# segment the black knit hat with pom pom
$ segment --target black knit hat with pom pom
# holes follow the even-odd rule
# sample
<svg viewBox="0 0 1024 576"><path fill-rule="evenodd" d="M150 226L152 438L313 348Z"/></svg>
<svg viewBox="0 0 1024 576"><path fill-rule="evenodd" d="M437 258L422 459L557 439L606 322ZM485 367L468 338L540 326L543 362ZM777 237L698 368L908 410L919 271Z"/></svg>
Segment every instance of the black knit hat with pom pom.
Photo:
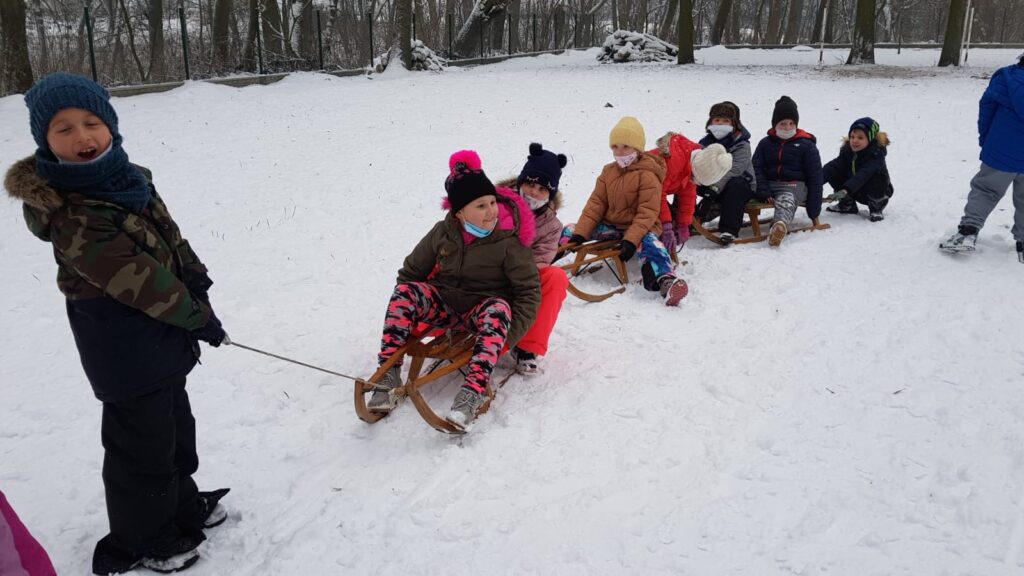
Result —
<svg viewBox="0 0 1024 576"><path fill-rule="evenodd" d="M531 143L529 149L530 153L524 166L517 179L517 186L527 182L538 184L548 189L551 198L557 193L562 169L567 163L567 157L563 154L556 154L550 151L544 150L542 145L538 143Z"/></svg>

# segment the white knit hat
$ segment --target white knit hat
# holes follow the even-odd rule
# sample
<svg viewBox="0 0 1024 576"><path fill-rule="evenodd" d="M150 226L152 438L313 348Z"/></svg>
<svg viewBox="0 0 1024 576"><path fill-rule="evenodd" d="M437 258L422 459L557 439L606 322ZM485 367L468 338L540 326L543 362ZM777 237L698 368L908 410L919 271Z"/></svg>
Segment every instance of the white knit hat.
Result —
<svg viewBox="0 0 1024 576"><path fill-rule="evenodd" d="M714 143L703 149L692 152L691 157L691 168L694 179L698 185L707 186L713 185L723 178L731 170L733 161L732 157L721 144Z"/></svg>

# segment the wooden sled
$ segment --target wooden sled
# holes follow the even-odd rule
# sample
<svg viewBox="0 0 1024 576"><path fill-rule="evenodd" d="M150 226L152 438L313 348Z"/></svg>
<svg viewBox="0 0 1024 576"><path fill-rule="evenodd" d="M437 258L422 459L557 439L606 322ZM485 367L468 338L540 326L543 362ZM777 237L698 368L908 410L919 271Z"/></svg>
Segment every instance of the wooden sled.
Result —
<svg viewBox="0 0 1024 576"><path fill-rule="evenodd" d="M591 241L580 244L570 244L560 247L560 251L555 260L556 262L568 252L575 252L575 257L571 262L558 266L566 271L569 278L567 290L576 297L588 302L601 302L617 294L624 292L629 282L628 274L625 264L619 257L622 240L607 240L605 241ZM609 292L598 294L593 294L583 291L573 284L573 279L602 269L606 265L619 282L619 286ZM677 253L671 252L670 256L674 264L679 264Z"/></svg>
<svg viewBox="0 0 1024 576"><path fill-rule="evenodd" d="M409 370L405 383L394 389L393 393L400 398L405 397L410 399L420 415L431 427L445 434L464 434L466 430L437 415L420 392L421 387L460 370L470 362L476 335L460 331L443 331L435 330L423 335L411 336L409 342L398 350L366 380L358 379L355 384L354 395L355 410L359 418L368 423L376 423L391 412L371 412L366 405L366 394L371 393L376 389L376 385L386 372L400 360L408 357ZM493 380L487 389L487 397L475 416L485 413L496 394ZM429 360L433 361L424 372L424 364ZM498 389L506 382L507 378L498 384Z"/></svg>
<svg viewBox="0 0 1024 576"><path fill-rule="evenodd" d="M572 262L558 266L567 272L569 279L567 290L576 297L588 302L601 302L617 294L624 292L629 280L625 265L618 256L621 246L621 240L587 242L582 244L569 244L562 247L556 261L567 252L574 252L575 256ZM605 264L609 264L609 268L619 281L619 286L611 291L603 294L591 294L580 289L573 284L573 279L583 275L592 273L602 268Z"/></svg>
<svg viewBox="0 0 1024 576"><path fill-rule="evenodd" d="M757 200L752 200L744 207L747 218L741 226L741 235L734 240L732 244L743 244L761 242L767 239L767 234L763 232L761 225L771 225L771 218L761 218L760 214L762 210L773 209L775 205ZM706 227L695 213L692 220L692 227L703 237L719 245L724 245L718 234L718 229ZM830 223L821 223L819 218L813 218L810 225L799 227L789 228L787 234L799 232L830 229ZM743 232L748 227L751 231L751 236L742 236ZM824 204L832 201L832 196L822 200ZM804 208L804 203L799 205Z"/></svg>

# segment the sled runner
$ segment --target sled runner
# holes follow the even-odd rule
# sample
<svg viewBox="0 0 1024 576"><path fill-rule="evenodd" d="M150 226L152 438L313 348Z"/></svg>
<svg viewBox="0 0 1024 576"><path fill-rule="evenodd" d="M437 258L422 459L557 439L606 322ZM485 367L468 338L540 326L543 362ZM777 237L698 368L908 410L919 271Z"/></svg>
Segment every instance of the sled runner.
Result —
<svg viewBox="0 0 1024 576"><path fill-rule="evenodd" d="M366 395L376 390L376 384L391 367L404 358L408 359L408 374L405 383L392 390L396 396L410 399L420 415L432 428L447 434L464 434L466 430L448 421L434 412L420 391L423 386L461 370L471 359L476 336L463 331L449 331L434 330L418 335L412 335L408 343L399 349L368 379L357 379L354 389L355 410L359 418L368 423L376 423L390 412L370 412L366 403ZM496 383L492 380L488 387L487 396L475 416L485 413L496 394L496 388L500 388L507 381L508 377ZM429 360L429 366L424 369Z"/></svg>
<svg viewBox="0 0 1024 576"><path fill-rule="evenodd" d="M772 209L775 205L757 200L752 200L744 207L747 218L741 226L741 235L744 229L749 228L751 232L750 236L740 236L734 240L732 244L743 244L760 242L768 239L767 230L772 222L771 218L762 218L760 214L762 210ZM723 243L718 234L717 227L713 228L708 227L701 220L698 214L694 214L691 225L693 229L705 238L721 246ZM830 223L821 223L819 218L813 218L810 225L789 228L787 234L798 232L830 229ZM834 201L833 196L823 198L823 204ZM762 230L762 225L766 225L766 229ZM801 207L806 206L802 202Z"/></svg>

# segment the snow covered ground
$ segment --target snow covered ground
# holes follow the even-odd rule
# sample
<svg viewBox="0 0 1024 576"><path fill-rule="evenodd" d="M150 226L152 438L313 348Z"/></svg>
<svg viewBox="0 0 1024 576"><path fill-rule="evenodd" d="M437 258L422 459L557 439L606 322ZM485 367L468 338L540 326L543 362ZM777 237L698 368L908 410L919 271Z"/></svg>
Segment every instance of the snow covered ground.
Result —
<svg viewBox="0 0 1024 576"><path fill-rule="evenodd" d="M193 574L382 574L1010 575L1024 568L1024 298L1011 235L1012 208L1007 198L992 215L973 258L951 258L935 248L956 226L977 161L976 104L993 69L1012 62L1016 51L972 50L968 68L932 69L939 51L879 52L882 69L835 67L846 51L827 51L825 67L817 67L817 52L707 50L697 53L704 66L598 65L591 50L435 74L390 73L370 79L298 74L270 86L239 89L194 82L172 92L115 100L130 158L153 169L157 186L216 281L212 300L234 340L361 376L373 369L384 308L403 257L439 217L448 153L475 147L493 179L517 173L531 140L567 154L562 220L574 222L608 153L607 133L621 115L637 115L650 142L669 129L699 138L709 105L726 98L737 103L756 140L767 130L774 100L785 93L799 102L802 127L818 136L823 158L831 158L852 119L871 114L894 139L888 159L896 190L885 222L822 213L832 230L790 236L778 251L759 245L720 249L697 237L683 251L691 293L679 309L667 309L639 286L598 305L567 299L542 377L515 377L470 435L455 440L428 429L409 404L373 427L356 420L349 382L233 348L207 349L189 384L199 428L201 487L231 486L229 522L212 532ZM17 203L0 201L0 486L64 574L87 574L94 542L106 532L99 435L100 408L82 374L59 294L50 249L26 232ZM33 150L21 97L0 98L0 164L7 165ZM444 408L456 389L453 382L437 389L435 403Z"/></svg>

